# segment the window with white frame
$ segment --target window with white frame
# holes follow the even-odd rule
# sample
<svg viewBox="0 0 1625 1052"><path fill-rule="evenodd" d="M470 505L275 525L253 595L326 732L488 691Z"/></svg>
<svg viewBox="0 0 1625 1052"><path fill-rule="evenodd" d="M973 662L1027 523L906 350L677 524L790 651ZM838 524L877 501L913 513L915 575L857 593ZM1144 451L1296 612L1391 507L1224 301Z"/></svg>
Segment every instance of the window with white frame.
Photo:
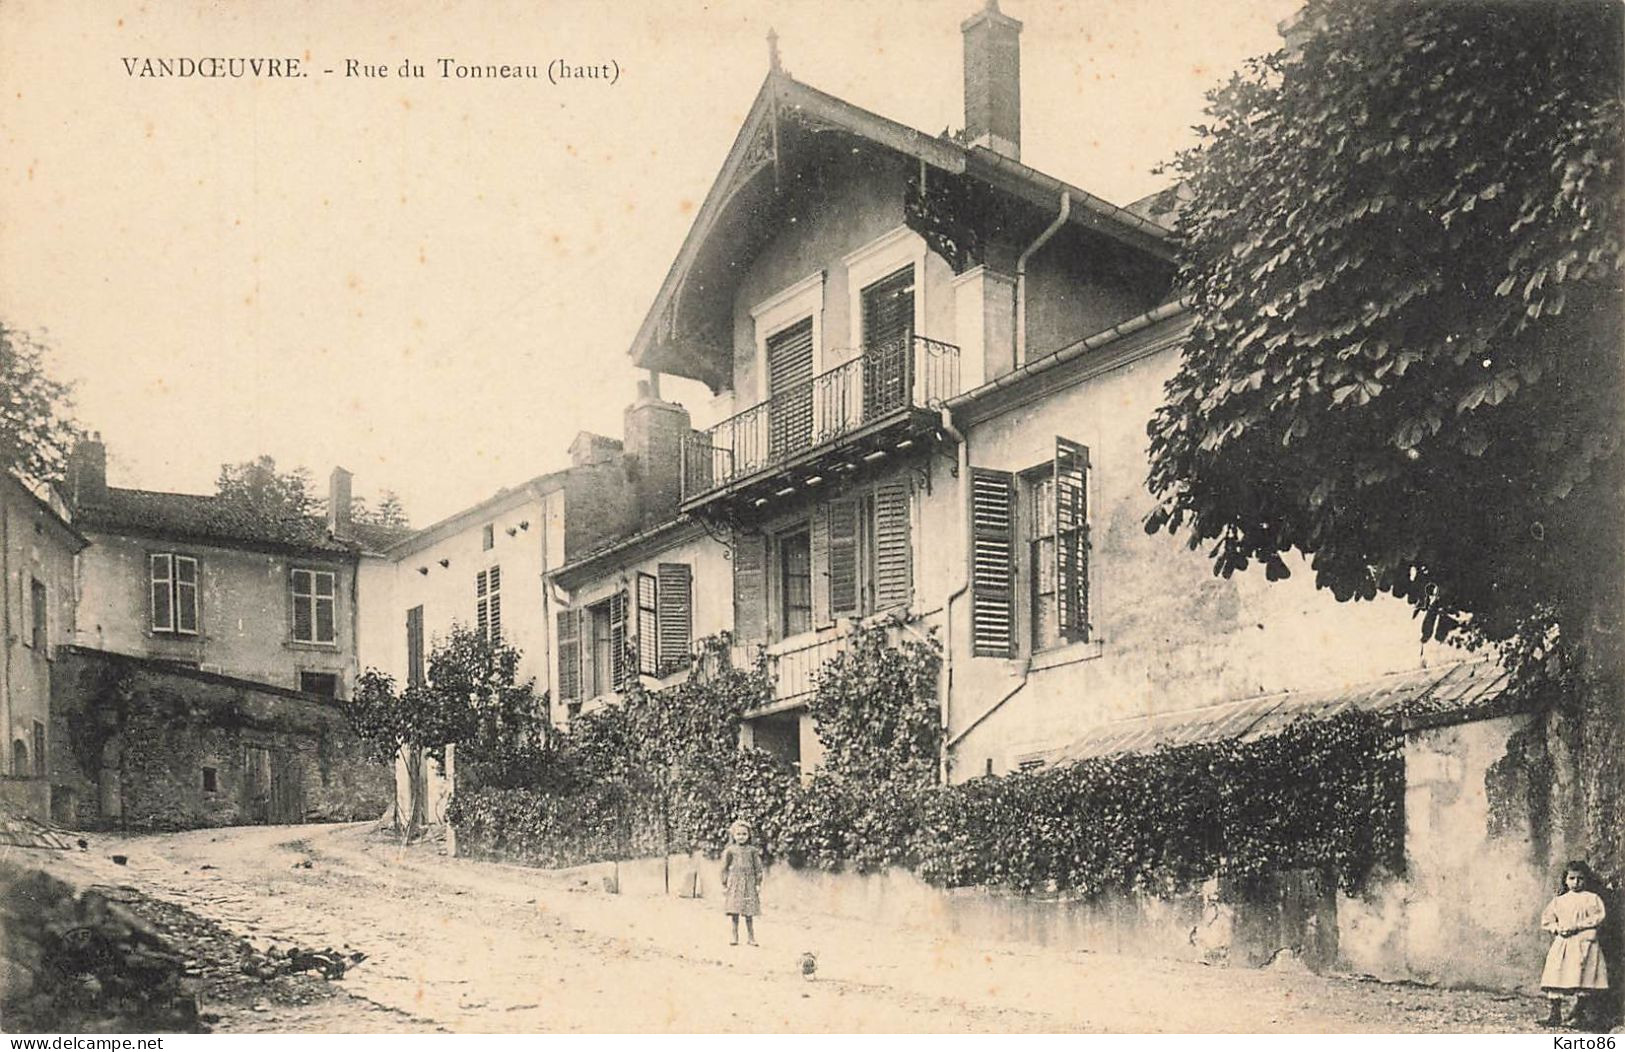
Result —
<svg viewBox="0 0 1625 1052"><path fill-rule="evenodd" d="M332 645L336 643L336 574L331 571L297 568L291 571L292 637L295 642Z"/></svg>
<svg viewBox="0 0 1625 1052"><path fill-rule="evenodd" d="M149 559L151 629L156 633L195 635L199 632L198 596L199 568L196 558L172 553L152 553Z"/></svg>

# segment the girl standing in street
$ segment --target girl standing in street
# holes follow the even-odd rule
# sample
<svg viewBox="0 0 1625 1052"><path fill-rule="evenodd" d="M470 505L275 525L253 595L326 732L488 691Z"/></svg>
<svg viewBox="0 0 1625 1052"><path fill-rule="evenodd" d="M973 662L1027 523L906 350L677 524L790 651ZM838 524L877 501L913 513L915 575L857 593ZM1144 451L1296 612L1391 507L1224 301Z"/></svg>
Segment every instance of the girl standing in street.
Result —
<svg viewBox="0 0 1625 1052"><path fill-rule="evenodd" d="M731 945L739 945L739 917L744 916L748 945L757 946L754 934L754 918L760 911L759 887L763 876L763 865L758 848L751 843L752 830L750 824L740 818L730 828L730 841L725 848L722 857L721 881L725 894L725 909L732 921Z"/></svg>
<svg viewBox="0 0 1625 1052"><path fill-rule="evenodd" d="M1541 978L1541 985L1550 1001L1549 1015L1541 1022L1545 1025L1577 1025L1590 997L1608 989L1607 966L1597 942L1598 932L1606 913L1602 898L1592 890L1594 882L1586 862L1576 860L1569 863L1564 871L1562 888L1546 907L1541 916L1541 928L1555 935Z"/></svg>

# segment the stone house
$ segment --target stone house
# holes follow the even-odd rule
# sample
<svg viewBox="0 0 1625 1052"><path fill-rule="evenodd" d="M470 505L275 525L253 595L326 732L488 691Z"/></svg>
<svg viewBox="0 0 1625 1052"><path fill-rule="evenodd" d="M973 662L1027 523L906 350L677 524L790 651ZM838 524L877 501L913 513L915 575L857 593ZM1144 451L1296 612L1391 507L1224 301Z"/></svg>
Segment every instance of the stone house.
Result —
<svg viewBox="0 0 1625 1052"><path fill-rule="evenodd" d="M31 486L7 471L0 480L0 626L0 727L5 727L7 755L0 781L0 799L7 807L43 822L68 806L63 789L52 784L49 760L53 743L50 698L53 681L61 676L56 648L74 634L74 559L88 542L72 523L72 511L52 486Z"/></svg>
<svg viewBox="0 0 1625 1052"><path fill-rule="evenodd" d="M116 823L152 828L377 816L387 803L387 773L364 763L337 703L351 689L357 669L358 567L361 553L389 536L351 521L349 472L332 472L328 517L273 517L218 497L108 486L105 447L96 435L80 443L69 460L69 488L75 517L87 542L75 561L71 599L75 612L64 671L52 684L52 727L62 730L52 752L53 777L72 787L71 821L87 825Z"/></svg>

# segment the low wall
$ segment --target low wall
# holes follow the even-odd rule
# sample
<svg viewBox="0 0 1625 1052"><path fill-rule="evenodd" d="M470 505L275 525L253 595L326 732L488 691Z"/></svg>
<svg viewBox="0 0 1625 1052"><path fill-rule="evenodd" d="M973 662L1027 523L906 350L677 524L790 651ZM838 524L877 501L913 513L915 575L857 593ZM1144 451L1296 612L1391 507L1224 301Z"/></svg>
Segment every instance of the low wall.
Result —
<svg viewBox="0 0 1625 1052"><path fill-rule="evenodd" d="M245 824L377 819L393 797L393 775L386 766L370 762L336 704L274 687L81 648L66 648L53 678L53 779L73 803L71 824L86 828L180 829Z"/></svg>
<svg viewBox="0 0 1625 1052"><path fill-rule="evenodd" d="M1108 895L1088 901L983 888L939 889L904 870L862 874L769 866L762 891L765 911L841 917L953 934L979 941L1016 941L1060 948L1252 966L1273 962L1401 980L1535 993L1550 936L1539 930L1538 919L1576 842L1559 816L1572 813L1564 798L1574 774L1544 713L1519 713L1469 721L1457 719L1410 726L1406 734L1406 873L1376 876L1363 894L1352 898L1304 871L1281 873L1244 897L1213 882L1180 896ZM673 894L685 892L691 871L704 898L719 899L716 860L680 855L669 859ZM664 892L662 860L652 857L618 864L621 893L651 895ZM613 868L605 863L553 872L558 879L598 884ZM1617 919L1625 908L1616 888L1602 888L1615 919L1605 945L1619 946Z"/></svg>
<svg viewBox="0 0 1625 1052"><path fill-rule="evenodd" d="M20 814L41 822L49 821L51 817L50 811L51 791L47 779L4 776L0 778L0 806L8 813Z"/></svg>

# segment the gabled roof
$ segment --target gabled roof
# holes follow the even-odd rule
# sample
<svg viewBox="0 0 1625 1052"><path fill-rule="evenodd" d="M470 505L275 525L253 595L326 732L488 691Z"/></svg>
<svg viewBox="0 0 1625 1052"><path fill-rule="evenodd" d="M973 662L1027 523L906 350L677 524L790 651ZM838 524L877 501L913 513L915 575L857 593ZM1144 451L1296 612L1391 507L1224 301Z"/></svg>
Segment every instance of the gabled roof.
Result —
<svg viewBox="0 0 1625 1052"><path fill-rule="evenodd" d="M109 487L103 495L77 507L75 524L84 531L131 535L262 551L328 553L336 556L355 554L360 544L337 539L328 533L326 520L311 516L268 516L243 503L212 496Z"/></svg>
<svg viewBox="0 0 1625 1052"><path fill-rule="evenodd" d="M77 551L88 545L88 541L74 524L70 509L55 488L47 484L34 486L7 470L0 473L6 484L37 509L41 514L67 537L73 550Z"/></svg>
<svg viewBox="0 0 1625 1052"><path fill-rule="evenodd" d="M706 371L698 364L707 348L687 348L677 323L684 287L710 237L735 211L747 214L762 211L793 152L787 143L793 136L838 133L918 161L924 167L957 176L968 176L1016 200L1053 210L1063 193L1071 197L1070 222L1165 260L1173 259L1172 234L1158 223L981 146L966 145L945 136L932 136L795 81L782 71L770 70L633 342L630 353L637 365L687 375ZM715 387L726 384L727 377L700 376Z"/></svg>
<svg viewBox="0 0 1625 1052"><path fill-rule="evenodd" d="M407 532L385 547L374 549L394 560L425 548L475 523L480 523L511 506L515 506L543 496L562 487L568 475L569 468L534 477L514 487L502 489L488 498L458 511L422 529Z"/></svg>

